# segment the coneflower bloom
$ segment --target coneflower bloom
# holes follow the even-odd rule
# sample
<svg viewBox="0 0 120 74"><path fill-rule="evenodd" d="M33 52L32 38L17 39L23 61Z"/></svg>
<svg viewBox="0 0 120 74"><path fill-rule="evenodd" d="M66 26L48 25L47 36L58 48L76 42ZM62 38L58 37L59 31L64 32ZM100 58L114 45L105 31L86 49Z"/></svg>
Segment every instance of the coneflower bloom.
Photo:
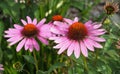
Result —
<svg viewBox="0 0 120 74"><path fill-rule="evenodd" d="M107 14L110 15L115 13L119 11L119 7L118 3L112 3L114 2L109 3L111 2L106 2L106 5L104 5L104 9Z"/></svg>
<svg viewBox="0 0 120 74"><path fill-rule="evenodd" d="M20 26L19 24L14 24L14 28L8 28L10 29L4 32L6 33L5 37L10 39L6 40L11 44L9 44L10 46L15 44L19 42L19 43L16 49L17 52L21 50L20 49L24 46L26 51L27 49L28 51L28 49L32 52L34 48L38 51L40 50L39 44L37 43L36 38L38 38L42 43L47 44L48 44L47 38L52 34L48 31L48 29L49 25L44 24L46 20L45 18L43 19L37 24L37 19L34 19L33 22L29 16L25 17L27 18L27 23L25 20L21 19L21 23L22 22L24 26Z"/></svg>
<svg viewBox="0 0 120 74"><path fill-rule="evenodd" d="M54 29L54 33L57 35L53 37L48 38L51 40L54 40L55 44L56 43L58 44L52 48L59 49L58 54L60 54L66 50L67 50L67 55L69 56L74 52L75 57L78 58L79 58L81 52L85 57L88 57L88 48L90 51L94 51L94 47L98 48L102 48L104 47L100 44L98 43L100 42L104 42L105 40L104 38L100 38L99 36L104 34L105 32L105 30L100 28L101 26L102 25L95 22L94 24L92 21L89 21L84 24L80 22L78 22L78 18L77 17L73 20L68 19L64 20L68 23L57 21L55 21L54 24L57 25L61 26L62 24L62 29L60 30L63 30L58 32L58 29Z"/></svg>
<svg viewBox="0 0 120 74"><path fill-rule="evenodd" d="M4 69L2 64L0 64L0 71L3 71Z"/></svg>
<svg viewBox="0 0 120 74"><path fill-rule="evenodd" d="M50 27L50 31L52 31L53 34L55 34L57 31L58 33L61 33L63 31L63 27L66 27L62 24L57 25L57 24L54 24L55 21L59 21L64 23L66 23L66 20L69 20L69 19L65 18L62 17L61 15L55 15L52 17L52 21L51 21L48 23L51 27ZM55 30L55 31L54 30ZM56 32L55 31L56 31ZM61 32L60 32L61 31ZM55 33L54 33L55 32Z"/></svg>

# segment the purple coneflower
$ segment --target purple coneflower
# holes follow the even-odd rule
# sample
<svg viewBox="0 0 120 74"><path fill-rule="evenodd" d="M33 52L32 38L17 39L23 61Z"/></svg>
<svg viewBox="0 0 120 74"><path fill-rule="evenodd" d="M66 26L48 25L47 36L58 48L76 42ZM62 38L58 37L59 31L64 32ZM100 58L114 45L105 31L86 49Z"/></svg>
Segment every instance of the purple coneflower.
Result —
<svg viewBox="0 0 120 74"><path fill-rule="evenodd" d="M67 19L63 19L68 23L57 21L55 21L54 24L57 25L58 28L60 28L60 30L55 28L56 27L52 28L50 29L52 29L51 32L53 32L57 35L53 37L48 38L51 40L54 40L55 44L56 43L58 44L52 48L54 48L59 49L58 54L60 54L64 52L66 49L67 51L67 55L69 56L74 52L76 58L79 58L81 52L85 57L88 57L88 48L90 51L94 51L94 47L97 48L102 48L102 45L98 43L100 42L104 42L105 40L104 38L100 38L99 36L104 34L105 32L105 30L100 28L102 24L94 23L91 21L89 21L84 24L80 22L78 22L78 18L77 17L73 20Z"/></svg>
<svg viewBox="0 0 120 74"><path fill-rule="evenodd" d="M25 20L21 19L21 23L22 22L24 26L20 26L19 24L14 24L14 28L8 28L10 29L4 32L6 33L5 37L10 39L6 40L11 44L9 44L10 46L15 44L19 42L19 44L17 46L16 50L17 52L20 51L23 46L25 47L25 50L29 50L28 49L32 52L34 48L38 51L40 50L39 44L37 43L36 38L37 38L43 43L47 45L48 43L47 39L50 35L51 37L51 34L48 30L49 25L44 24L46 20L45 18L43 19L37 24L37 19L34 19L33 22L29 16L25 17L27 18L27 23Z"/></svg>

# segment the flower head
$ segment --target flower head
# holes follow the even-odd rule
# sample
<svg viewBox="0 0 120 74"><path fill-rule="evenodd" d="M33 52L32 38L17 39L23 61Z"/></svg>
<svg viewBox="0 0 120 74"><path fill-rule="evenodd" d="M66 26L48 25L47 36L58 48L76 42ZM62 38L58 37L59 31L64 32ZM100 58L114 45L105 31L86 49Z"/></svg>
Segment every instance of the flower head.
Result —
<svg viewBox="0 0 120 74"><path fill-rule="evenodd" d="M0 71L3 71L4 69L2 64L0 64Z"/></svg>
<svg viewBox="0 0 120 74"><path fill-rule="evenodd" d="M38 51L40 50L39 44L37 43L36 38L38 38L42 43L47 44L48 44L47 38L52 34L48 31L48 29L49 25L45 24L44 24L46 20L45 18L43 19L37 24L37 19L34 19L33 22L29 16L25 17L27 18L27 23L25 20L21 19L21 23L22 22L24 26L20 26L19 24L14 24L14 28L8 28L10 29L4 32L6 33L5 37L10 39L6 40L11 44L9 44L10 46L15 44L19 42L19 43L16 49L17 52L21 50L20 49L24 46L26 51L27 49L28 51L28 49L32 52L34 48Z"/></svg>
<svg viewBox="0 0 120 74"><path fill-rule="evenodd" d="M13 64L13 68L20 72L21 71L23 70L24 65L22 65L22 63L18 61L19 62L17 62Z"/></svg>
<svg viewBox="0 0 120 74"><path fill-rule="evenodd" d="M118 3L114 3L106 2L106 5L104 7L105 12L109 15L113 14L119 11L119 7Z"/></svg>
<svg viewBox="0 0 120 74"><path fill-rule="evenodd" d="M63 24L59 24L58 26L58 24L54 24L54 22L58 21L59 23L59 21L65 23L65 25L67 21L66 20L72 21L66 18L64 18L60 15L55 15L52 17L52 21L49 22L50 27L49 28L51 32L52 30L52 34L57 34L56 33L57 32L58 33L62 32L60 33L65 32L63 30L65 26ZM54 32L55 32L55 33L54 33Z"/></svg>
<svg viewBox="0 0 120 74"><path fill-rule="evenodd" d="M73 20L67 19L65 19L66 23L65 22L55 21L54 23L55 25L59 25L59 28L62 28L61 31L58 32L58 29L55 29L55 27L51 29L54 29L54 33L58 35L56 36L48 38L51 40L54 40L55 44L56 43L58 44L52 48L54 48L59 49L58 54L60 54L66 50L67 50L67 55L69 56L74 52L76 58L79 58L81 52L86 58L88 55L88 48L90 51L94 51L94 47L98 48L102 48L102 45L99 44L99 42L104 42L105 40L104 38L100 38L99 36L104 34L105 32L105 30L100 28L101 26L102 25L95 22L94 24L92 21L89 21L84 24L80 22L78 22L78 18L77 17ZM53 32L53 30L50 31Z"/></svg>

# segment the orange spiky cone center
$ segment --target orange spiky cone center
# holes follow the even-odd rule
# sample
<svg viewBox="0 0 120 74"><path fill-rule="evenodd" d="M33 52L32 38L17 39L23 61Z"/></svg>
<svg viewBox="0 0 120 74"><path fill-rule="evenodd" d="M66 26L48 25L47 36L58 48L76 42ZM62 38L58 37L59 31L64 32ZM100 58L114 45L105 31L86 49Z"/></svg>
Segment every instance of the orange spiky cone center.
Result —
<svg viewBox="0 0 120 74"><path fill-rule="evenodd" d="M22 31L22 34L27 37L31 37L36 35L38 32L38 31L37 27L33 24L28 24L26 25L25 25Z"/></svg>
<svg viewBox="0 0 120 74"><path fill-rule="evenodd" d="M68 31L68 35L67 35L69 39L74 40L81 40L85 38L86 37L88 33L87 29L83 23L79 22L76 22L74 23L70 26Z"/></svg>

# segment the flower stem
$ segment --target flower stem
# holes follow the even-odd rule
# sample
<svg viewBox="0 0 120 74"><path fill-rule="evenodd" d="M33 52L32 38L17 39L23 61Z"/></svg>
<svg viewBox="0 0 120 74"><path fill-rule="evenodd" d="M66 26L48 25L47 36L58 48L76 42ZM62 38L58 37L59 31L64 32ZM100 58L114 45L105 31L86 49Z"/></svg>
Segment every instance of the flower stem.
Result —
<svg viewBox="0 0 120 74"><path fill-rule="evenodd" d="M87 72L88 74L88 68L87 61L86 57L83 56L84 66L86 74Z"/></svg>
<svg viewBox="0 0 120 74"><path fill-rule="evenodd" d="M35 63L36 71L38 71L38 63L35 52L34 50L33 53Z"/></svg>
<svg viewBox="0 0 120 74"><path fill-rule="evenodd" d="M24 71L28 74L30 74L29 71L28 71L25 69L22 70Z"/></svg>
<svg viewBox="0 0 120 74"><path fill-rule="evenodd" d="M104 24L105 20L109 17L106 15L103 19L101 23L102 24Z"/></svg>
<svg viewBox="0 0 120 74"><path fill-rule="evenodd" d="M96 50L95 54L94 52L95 57L94 64L96 67L98 56L98 51Z"/></svg>

